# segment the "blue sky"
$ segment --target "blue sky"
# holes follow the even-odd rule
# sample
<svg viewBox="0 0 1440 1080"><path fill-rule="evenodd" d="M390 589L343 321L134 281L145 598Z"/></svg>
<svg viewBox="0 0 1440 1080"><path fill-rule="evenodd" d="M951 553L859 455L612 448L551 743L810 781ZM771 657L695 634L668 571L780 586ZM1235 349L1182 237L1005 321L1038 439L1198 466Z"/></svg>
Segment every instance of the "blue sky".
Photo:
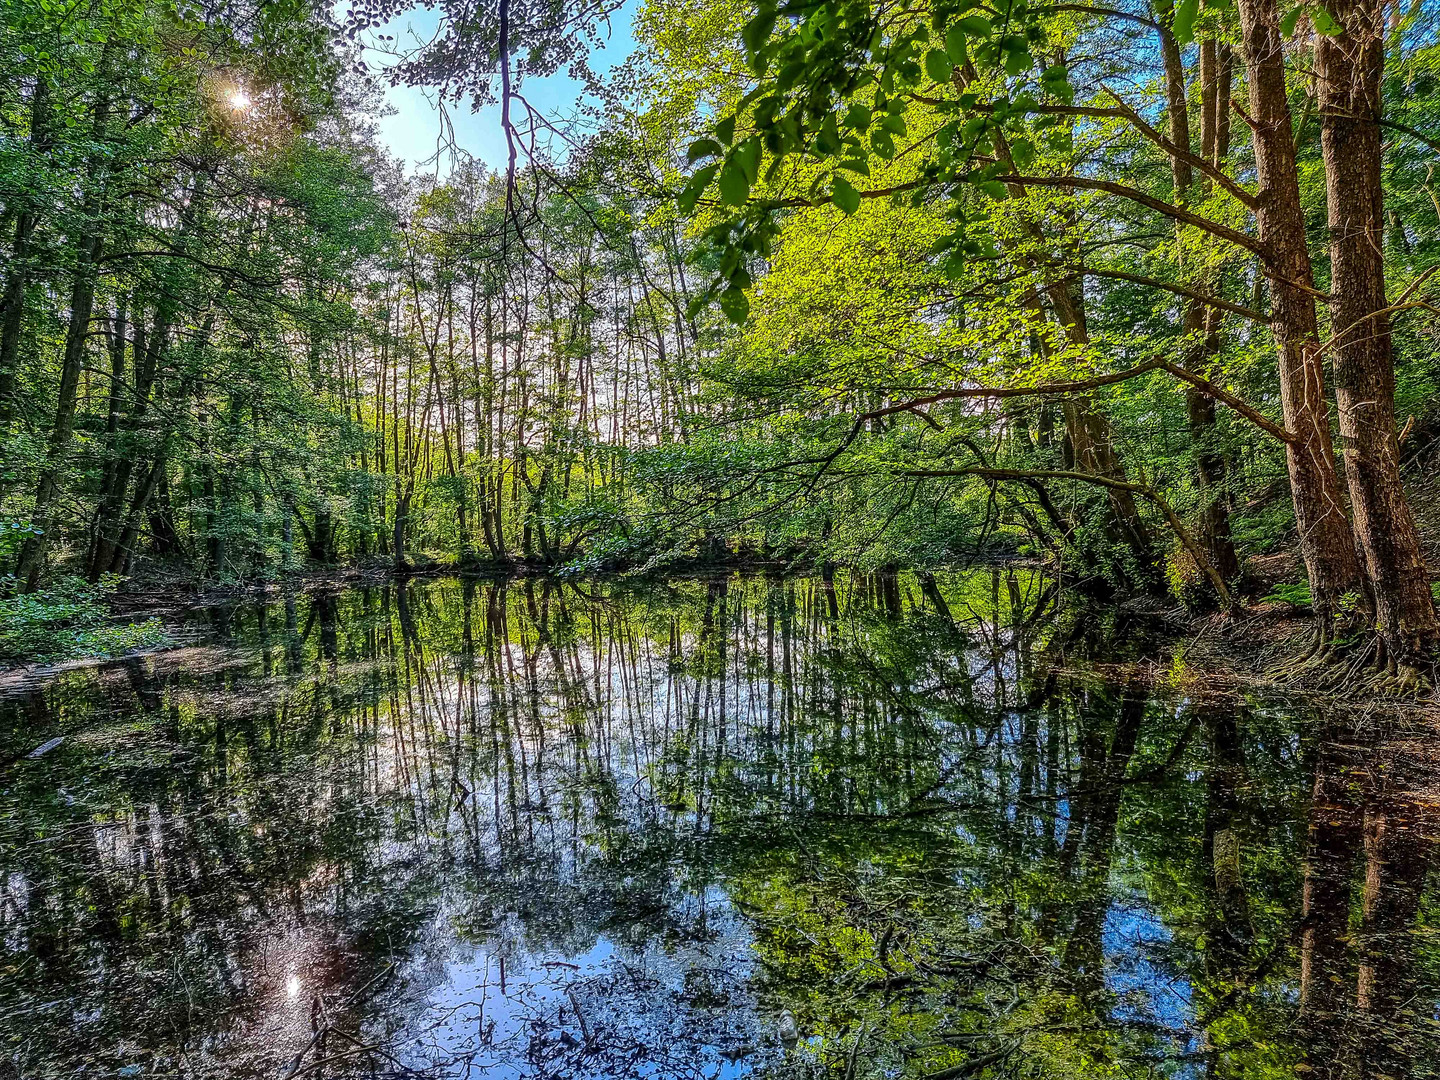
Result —
<svg viewBox="0 0 1440 1080"><path fill-rule="evenodd" d="M435 93L426 87L387 87L386 98L394 113L379 120L379 136L394 156L406 164L408 171L433 171L435 164L422 164L435 155L441 128L440 112L435 103ZM491 106L473 114L467 102L447 108L458 145L493 168L503 167L506 155L505 139L500 127L498 106ZM528 80L520 88L529 102L553 120L573 115L583 96L583 86L561 71L550 77ZM640 0L629 0L611 17L608 38L602 30L602 48L593 51L590 60L591 69L603 74L624 61L634 49L632 22ZM417 7L366 36L382 32L394 35L401 49L431 38L439 21L438 12ZM385 66L386 57L367 49L366 60L378 69ZM447 173L452 165L447 156L438 161L441 174Z"/></svg>

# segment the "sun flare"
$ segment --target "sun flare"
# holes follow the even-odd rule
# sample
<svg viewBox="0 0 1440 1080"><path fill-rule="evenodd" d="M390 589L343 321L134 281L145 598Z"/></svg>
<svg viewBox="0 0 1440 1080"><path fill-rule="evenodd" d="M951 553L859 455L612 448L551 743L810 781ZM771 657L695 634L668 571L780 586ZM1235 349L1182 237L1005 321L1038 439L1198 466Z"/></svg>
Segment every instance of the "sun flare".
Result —
<svg viewBox="0 0 1440 1080"><path fill-rule="evenodd" d="M233 111L246 112L250 110L253 104L252 99L243 88L237 87L228 93L228 102Z"/></svg>

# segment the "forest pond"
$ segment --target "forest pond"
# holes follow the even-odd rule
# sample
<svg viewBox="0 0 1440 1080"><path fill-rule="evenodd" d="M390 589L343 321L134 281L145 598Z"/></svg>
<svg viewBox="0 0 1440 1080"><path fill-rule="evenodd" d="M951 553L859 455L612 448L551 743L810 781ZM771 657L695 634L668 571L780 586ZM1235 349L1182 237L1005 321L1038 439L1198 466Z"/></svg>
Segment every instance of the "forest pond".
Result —
<svg viewBox="0 0 1440 1080"><path fill-rule="evenodd" d="M194 644L165 654L4 684L0 697L0 1077L840 1077L1413 1077L1440 1073L1440 964L1432 867L1440 834L1440 769L1428 734L1278 701L1203 696L1180 674L1127 680L1125 662L1145 655L1148 628L1080 605L1057 607L1048 580L1030 571L990 570L948 577L720 578L645 584L435 580L297 595L194 612Z"/></svg>

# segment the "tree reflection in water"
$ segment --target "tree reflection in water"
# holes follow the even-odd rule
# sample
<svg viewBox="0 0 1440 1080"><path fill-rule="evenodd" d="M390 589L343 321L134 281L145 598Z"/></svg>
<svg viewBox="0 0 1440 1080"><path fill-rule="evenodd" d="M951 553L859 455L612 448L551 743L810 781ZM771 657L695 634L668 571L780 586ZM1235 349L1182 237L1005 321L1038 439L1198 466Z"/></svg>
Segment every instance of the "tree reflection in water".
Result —
<svg viewBox="0 0 1440 1080"><path fill-rule="evenodd" d="M0 702L0 1075L634 1077L1421 1077L1435 1075L1437 974L1431 876L1440 790L1423 735L1271 703L1203 704L1077 671L1144 653L1144 629L1055 604L1056 589L1038 574L988 571L962 576L739 578L644 585L442 581L305 596L205 613L211 646L36 680ZM788 1052L776 1037L782 1010L794 1014L802 1039ZM20 756L58 734L66 741L38 760Z"/></svg>

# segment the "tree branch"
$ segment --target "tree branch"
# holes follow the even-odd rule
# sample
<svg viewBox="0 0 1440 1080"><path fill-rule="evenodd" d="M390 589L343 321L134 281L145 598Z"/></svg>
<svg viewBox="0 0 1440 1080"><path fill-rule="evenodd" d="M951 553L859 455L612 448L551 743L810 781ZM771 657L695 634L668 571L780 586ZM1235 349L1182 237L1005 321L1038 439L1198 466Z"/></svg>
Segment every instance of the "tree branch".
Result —
<svg viewBox="0 0 1440 1080"><path fill-rule="evenodd" d="M1107 87L1102 87L1103 92L1116 103L1115 112L1126 119L1149 139L1168 153L1183 160L1209 177L1239 201L1253 211L1260 207L1261 199L1242 187L1226 173L1211 162L1194 153L1187 147L1179 146L1150 125L1133 109Z"/></svg>
<svg viewBox="0 0 1440 1080"><path fill-rule="evenodd" d="M1208 579L1226 609L1234 612L1238 607L1226 583L1170 505L1158 491L1146 485L1083 472L1064 470L1020 470L977 466L957 469L907 470L898 474L920 478L934 478L952 476L977 476L997 480L1013 480L1021 482L1049 479L1078 481L1132 493L1148 500L1159 509L1179 541Z"/></svg>
<svg viewBox="0 0 1440 1080"><path fill-rule="evenodd" d="M1436 152L1440 154L1440 142L1433 138L1414 128L1399 122L1383 118L1378 121L1381 126L1410 136L1423 143Z"/></svg>
<svg viewBox="0 0 1440 1080"><path fill-rule="evenodd" d="M1077 393L1125 381L1156 370L1164 370L1173 376L1202 390L1281 442L1298 443L1300 437L1278 425L1253 406L1209 380L1163 357L1156 357L1130 368L1084 379L1060 381L1029 387L963 387L905 401L857 415L852 430L830 460L851 443L867 421L945 401L970 398L1004 398Z"/></svg>
<svg viewBox="0 0 1440 1080"><path fill-rule="evenodd" d="M1052 188L1094 190L1130 200L1180 222L1188 224L1247 250L1267 261L1270 255L1258 239L1155 197L1136 188L1114 182L1075 176L1036 176L1003 175L992 178L1003 183Z"/></svg>
<svg viewBox="0 0 1440 1080"><path fill-rule="evenodd" d="M1148 277L1115 270L1086 266L1077 269L1085 275L1119 280L1139 285L1161 289L1199 302L1215 308L1233 313L1262 324L1269 324L1269 316L1249 308L1213 296L1185 286Z"/></svg>
<svg viewBox="0 0 1440 1080"><path fill-rule="evenodd" d="M1160 366L1174 376L1200 389L1247 419L1275 438L1286 443L1301 443L1299 436L1276 424L1252 406L1210 381L1178 364L1162 360Z"/></svg>
<svg viewBox="0 0 1440 1080"><path fill-rule="evenodd" d="M1140 15L1112 8L1072 3L1058 3L1030 9L1033 15L1069 12L1073 13L1090 14L1129 21L1151 29L1158 29L1158 24L1152 20Z"/></svg>
<svg viewBox="0 0 1440 1080"><path fill-rule="evenodd" d="M1259 197L1244 188L1222 170L1186 148L1180 147L1151 125L1108 88L1102 88L1116 103L1115 107L1084 106L1049 104L1034 104L1024 111L1035 114L1124 119L1148 139L1170 155L1179 158L1209 176L1221 187L1253 211L1260 203ZM982 109L992 107L983 104L976 107Z"/></svg>

